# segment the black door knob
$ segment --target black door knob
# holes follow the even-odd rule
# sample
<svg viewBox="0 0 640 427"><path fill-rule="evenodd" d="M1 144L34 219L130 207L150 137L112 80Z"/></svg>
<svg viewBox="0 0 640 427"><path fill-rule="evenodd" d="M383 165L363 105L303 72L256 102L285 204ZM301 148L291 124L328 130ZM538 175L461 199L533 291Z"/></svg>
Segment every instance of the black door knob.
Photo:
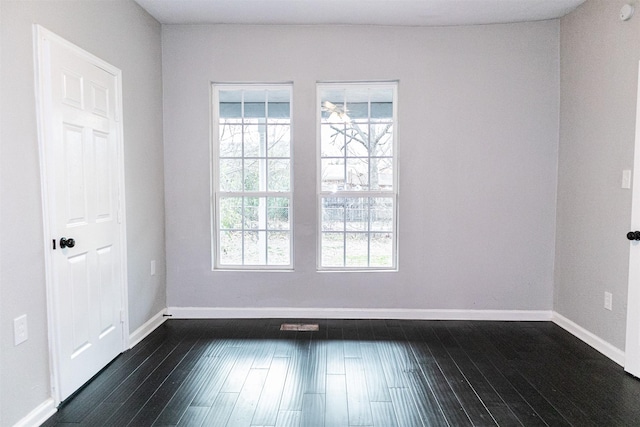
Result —
<svg viewBox="0 0 640 427"><path fill-rule="evenodd" d="M60 247L63 248L73 248L75 245L75 241L73 238L69 238L69 239L63 237L63 238L60 239Z"/></svg>
<svg viewBox="0 0 640 427"><path fill-rule="evenodd" d="M640 241L640 231L629 231L631 232L627 233L627 239L633 241L633 240Z"/></svg>

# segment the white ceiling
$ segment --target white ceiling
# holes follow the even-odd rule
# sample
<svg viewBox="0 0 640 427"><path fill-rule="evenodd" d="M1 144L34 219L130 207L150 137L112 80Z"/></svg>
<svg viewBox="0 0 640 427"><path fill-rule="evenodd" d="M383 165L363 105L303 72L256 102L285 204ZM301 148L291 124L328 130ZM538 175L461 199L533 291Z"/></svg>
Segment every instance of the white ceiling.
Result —
<svg viewBox="0 0 640 427"><path fill-rule="evenodd" d="M327 24L425 26L439 26L485 24L545 20L563 16L582 4L585 0L134 0L139 4L160 22L164 24L291 24L304 25Z"/></svg>

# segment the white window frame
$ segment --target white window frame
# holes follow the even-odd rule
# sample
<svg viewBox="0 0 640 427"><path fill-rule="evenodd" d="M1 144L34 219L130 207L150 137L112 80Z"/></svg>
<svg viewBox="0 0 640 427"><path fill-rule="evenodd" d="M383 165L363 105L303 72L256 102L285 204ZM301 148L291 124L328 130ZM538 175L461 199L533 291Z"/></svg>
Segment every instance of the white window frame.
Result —
<svg viewBox="0 0 640 427"><path fill-rule="evenodd" d="M294 247L293 188L294 181L293 128L293 82L260 84L256 83L223 83L211 82L211 115L210 146L211 158L210 162L211 212L212 270L268 271L292 271L294 267ZM290 110L289 122L290 130L289 163L290 178L289 191L240 191L232 192L220 190L220 176L219 133L220 125L219 90L247 90L256 91L272 89L288 89ZM245 264L243 251L243 264L222 264L220 251L219 202L221 197L280 197L289 199L289 260L289 265ZM242 159L245 159L244 152Z"/></svg>
<svg viewBox="0 0 640 427"><path fill-rule="evenodd" d="M317 173L316 177L317 209L317 270L329 272L333 271L344 272L353 272L398 271L398 197L399 193L398 180L398 121L397 117L398 99L398 81L365 81L361 82L318 82L316 86L316 132ZM393 90L393 104L392 117L393 129L392 190L342 191L327 191L322 189L322 160L321 135L322 115L321 94L323 90L332 89L360 89L369 88L385 88ZM393 199L392 226L392 265L383 267L343 266L322 266L323 212L323 199L328 196L339 198L373 198L380 197ZM343 258L343 264L346 264L346 243ZM370 235L381 232L368 230L365 232ZM370 242L368 238L368 256L370 256ZM343 233L347 234L346 228Z"/></svg>

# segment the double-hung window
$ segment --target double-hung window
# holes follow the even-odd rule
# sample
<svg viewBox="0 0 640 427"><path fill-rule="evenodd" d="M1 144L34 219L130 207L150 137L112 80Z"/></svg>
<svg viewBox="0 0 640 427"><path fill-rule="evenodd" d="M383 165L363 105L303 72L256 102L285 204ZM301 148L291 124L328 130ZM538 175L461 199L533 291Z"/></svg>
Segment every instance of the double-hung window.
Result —
<svg viewBox="0 0 640 427"><path fill-rule="evenodd" d="M379 83L343 84L318 84L319 163L318 167L319 247L319 270L393 270L397 268L397 213L396 111L397 83Z"/></svg>
<svg viewBox="0 0 640 427"><path fill-rule="evenodd" d="M213 225L214 267L237 269L292 269L292 173L291 150L291 85L237 85L213 84L213 184Z"/></svg>

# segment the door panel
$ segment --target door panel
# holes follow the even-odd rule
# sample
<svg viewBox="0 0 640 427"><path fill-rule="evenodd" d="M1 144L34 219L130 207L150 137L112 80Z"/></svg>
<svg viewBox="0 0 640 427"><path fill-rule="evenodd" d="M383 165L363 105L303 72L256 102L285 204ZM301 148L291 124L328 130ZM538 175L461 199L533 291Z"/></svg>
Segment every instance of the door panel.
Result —
<svg viewBox="0 0 640 427"><path fill-rule="evenodd" d="M96 209L96 221L101 222L113 220L112 214L113 210L112 199L113 190L112 185L113 174L111 172L111 165L112 161L109 155L109 135L101 132L94 131L93 135L94 145L94 168L96 180L95 185Z"/></svg>
<svg viewBox="0 0 640 427"><path fill-rule="evenodd" d="M69 314L71 326L71 334L69 341L72 345L71 352L71 358L75 358L81 352L91 346L89 317L90 309L89 284L89 271L87 259L87 253L81 253L67 258L68 264L66 268L68 272L67 280L69 291L68 297L63 294L68 300L69 304L65 304L70 309Z"/></svg>
<svg viewBox="0 0 640 427"><path fill-rule="evenodd" d="M86 192L85 187L86 187L83 163L85 148L83 142L83 131L82 127L67 123L63 123L63 145L62 149L64 153L64 174L62 177L62 191L64 191L64 202L66 205L66 211L60 213L65 214L67 226L71 226L75 224L85 224L87 220Z"/></svg>
<svg viewBox="0 0 640 427"><path fill-rule="evenodd" d="M120 308L114 306L114 303L117 299L118 290L115 286L113 273L114 263L111 246L107 246L96 250L97 258L98 286L100 291L99 300L100 326L100 339L102 339L117 326L114 321L113 313Z"/></svg>

